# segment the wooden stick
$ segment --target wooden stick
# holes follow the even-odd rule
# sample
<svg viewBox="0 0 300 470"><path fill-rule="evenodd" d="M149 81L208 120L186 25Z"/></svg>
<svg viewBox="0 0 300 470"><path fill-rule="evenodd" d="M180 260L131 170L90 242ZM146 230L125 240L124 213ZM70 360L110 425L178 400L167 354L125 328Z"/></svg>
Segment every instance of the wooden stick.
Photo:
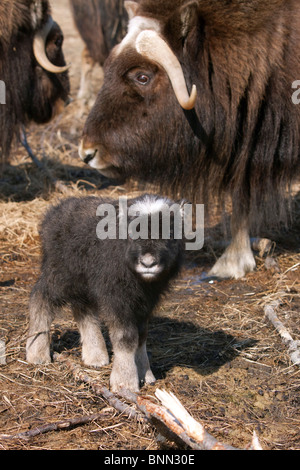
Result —
<svg viewBox="0 0 300 470"><path fill-rule="evenodd" d="M272 324L276 330L279 334L283 342L288 348L289 355L291 360L293 364L300 365L300 341L294 340L287 329L284 325L279 319L276 312L280 304L280 300L275 300L264 307L264 312L266 317Z"/></svg>
<svg viewBox="0 0 300 470"><path fill-rule="evenodd" d="M156 427L158 431L168 439L178 443L184 444L195 450L239 450L231 446L219 442L205 430L203 426L192 418L175 396L171 394L157 390L156 395L162 401L164 406L159 405L148 398L140 396L125 389L120 390L118 395L127 401L137 406L142 415L133 408L125 404L105 387L97 383L81 370L80 366L58 354L55 359L66 364L72 372L76 380L83 382L89 385L96 394L103 397L118 411L125 414L129 417L149 422ZM256 450L261 448L258 442L257 436L254 433L252 443L246 448L250 450ZM174 410L174 402L176 406Z"/></svg>
<svg viewBox="0 0 300 470"><path fill-rule="evenodd" d="M76 380L84 383L90 386L93 391L96 395L104 397L108 402L114 408L121 413L124 414L130 418L141 418L135 409L126 404L121 401L112 393L105 387L96 382L83 371L82 371L81 367L69 359L63 357L63 355L58 354L54 356L55 360L59 362L65 363L72 373L75 379ZM127 397L131 397L129 401L133 401L132 399L132 395L130 396L130 392L128 392Z"/></svg>
<svg viewBox="0 0 300 470"><path fill-rule="evenodd" d="M206 431L202 424L197 421L192 417L173 393L169 393L164 390L157 389L155 394L164 406L182 426L190 438L191 438L200 445L201 450L238 450L230 445L220 443ZM248 448L250 450L262 450L256 434L254 431L252 442Z"/></svg>
<svg viewBox="0 0 300 470"><path fill-rule="evenodd" d="M31 430L20 433L13 435L4 434L0 434L0 440L17 439L23 439L27 440L38 435L47 433L48 432L69 429L80 425L84 425L98 419L102 419L106 418L106 413L100 412L87 416L82 416L74 418L59 421L52 423L47 423L43 425L37 427Z"/></svg>
<svg viewBox="0 0 300 470"><path fill-rule="evenodd" d="M24 127L21 128L20 137L20 141L23 146L27 152L29 156L33 162L39 169L43 170L45 169L44 165L40 161L35 155L32 150L29 144L28 144L26 131Z"/></svg>

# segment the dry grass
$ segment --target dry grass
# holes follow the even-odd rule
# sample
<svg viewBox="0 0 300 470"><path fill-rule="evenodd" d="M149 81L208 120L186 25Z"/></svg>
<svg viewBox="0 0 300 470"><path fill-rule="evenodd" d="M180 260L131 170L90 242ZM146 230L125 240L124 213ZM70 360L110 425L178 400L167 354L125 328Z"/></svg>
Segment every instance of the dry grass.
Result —
<svg viewBox="0 0 300 470"><path fill-rule="evenodd" d="M213 243L206 243L202 251L188 259L182 274L162 304L152 322L149 334L149 348L153 370L158 379L158 386L174 392L192 415L203 423L209 432L221 441L240 447L247 445L255 429L265 449L300 449L300 370L292 365L287 351L274 329L268 324L263 315L263 305L280 295L282 300L279 315L295 339L300 339L299 311L300 279L299 231L300 227L300 201L299 194L295 196L294 221L289 230L264 234L275 240L270 255L277 260L277 267L266 269L265 258L257 257L257 271L238 281L202 282L201 277L221 251ZM60 363L34 367L26 363L24 350L27 330L28 297L39 272L39 247L38 228L41 217L50 204L70 195L100 194L108 196L135 195L144 190L138 183L132 181L119 186L111 185L95 171L84 166L77 157L77 144L86 114L79 115L78 104L75 100L54 122L44 127L31 126L27 139L35 153L44 162L45 168L42 172L32 164L23 148L17 147L12 156L11 165L1 179L0 194L0 283L1 297L0 338L6 341L7 364L0 367L0 433L15 434L45 423L94 413L105 409L105 419L70 430L49 433L26 441L14 440L0 442L1 449L124 449L128 450L172 448L174 444L158 441L155 430L118 414L85 386L77 384L68 370ZM79 335L68 311L65 315L56 319L52 327L53 351L66 351L80 364ZM64 29L67 59L73 63L71 79L74 99L78 88L81 44L67 13L58 18ZM97 371L88 370L104 385L108 384L111 365ZM214 224L205 233L209 240L220 239L220 228ZM52 3L58 16L67 11L67 0ZM63 193L53 186L53 178L63 181L67 189ZM148 386L142 389L143 394L154 395L155 386ZM99 75L95 74L95 87L99 86Z"/></svg>

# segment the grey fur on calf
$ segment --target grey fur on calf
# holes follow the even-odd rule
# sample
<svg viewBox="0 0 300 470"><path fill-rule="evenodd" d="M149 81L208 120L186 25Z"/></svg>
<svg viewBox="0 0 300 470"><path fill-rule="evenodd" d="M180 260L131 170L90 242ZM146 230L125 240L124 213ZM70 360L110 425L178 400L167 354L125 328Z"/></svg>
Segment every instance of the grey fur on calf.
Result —
<svg viewBox="0 0 300 470"><path fill-rule="evenodd" d="M123 387L138 392L140 382L152 383L156 380L150 368L146 347L146 343L149 319L161 296L168 288L170 281L179 273L183 256L183 240L175 238L171 228L171 239L143 239L121 238L100 240L96 234L96 228L100 218L95 214L99 205L110 203L116 208L117 237L121 214L118 214L118 202L96 197L70 198L51 208L46 215L41 227L42 259L41 274L31 293L29 331L26 349L28 362L39 364L50 362L50 327L56 312L66 305L70 305L80 331L82 346L82 359L86 365L98 367L110 363L104 339L100 327L100 322L104 322L108 327L114 355L114 360L110 381L111 389L115 391ZM161 203L172 205L172 201L157 196L145 195L127 202L129 207L135 204L149 218L149 213L158 212Z"/></svg>

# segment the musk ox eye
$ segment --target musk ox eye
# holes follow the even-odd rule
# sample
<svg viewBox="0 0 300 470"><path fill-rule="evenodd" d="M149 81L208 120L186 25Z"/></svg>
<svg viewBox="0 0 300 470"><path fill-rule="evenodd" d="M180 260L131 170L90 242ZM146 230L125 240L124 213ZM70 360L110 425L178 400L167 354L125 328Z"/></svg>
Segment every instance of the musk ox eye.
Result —
<svg viewBox="0 0 300 470"><path fill-rule="evenodd" d="M142 85L147 85L149 83L150 79L150 77L145 74L141 73L137 75L136 78L135 78L138 83Z"/></svg>
<svg viewBox="0 0 300 470"><path fill-rule="evenodd" d="M60 49L62 47L63 41L63 37L62 36L58 37L55 41L55 44L58 49Z"/></svg>

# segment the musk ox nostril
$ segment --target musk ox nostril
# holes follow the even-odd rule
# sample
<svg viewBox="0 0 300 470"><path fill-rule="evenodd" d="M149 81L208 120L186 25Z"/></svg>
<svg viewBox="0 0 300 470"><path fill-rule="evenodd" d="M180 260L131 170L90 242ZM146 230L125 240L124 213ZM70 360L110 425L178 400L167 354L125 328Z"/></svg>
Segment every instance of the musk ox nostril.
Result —
<svg viewBox="0 0 300 470"><path fill-rule="evenodd" d="M95 156L97 152L97 150L95 150L95 151L88 154L87 154L83 160L87 165Z"/></svg>

